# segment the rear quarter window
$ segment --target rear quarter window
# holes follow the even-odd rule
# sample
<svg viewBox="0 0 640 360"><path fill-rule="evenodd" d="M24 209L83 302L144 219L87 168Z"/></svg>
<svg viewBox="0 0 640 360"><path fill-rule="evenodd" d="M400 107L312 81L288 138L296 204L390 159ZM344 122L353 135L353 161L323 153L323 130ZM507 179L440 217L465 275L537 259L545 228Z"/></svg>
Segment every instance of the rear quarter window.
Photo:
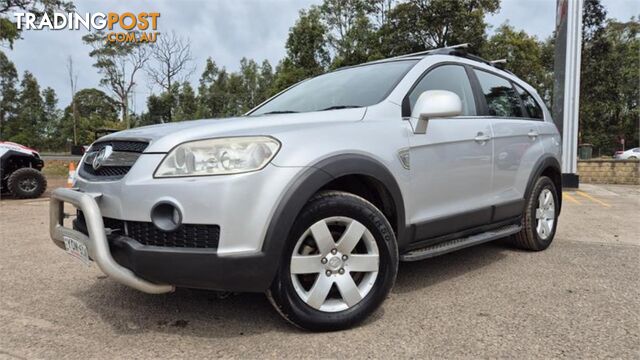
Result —
<svg viewBox="0 0 640 360"><path fill-rule="evenodd" d="M528 117L536 119L543 119L544 117L543 112L541 107L530 93L518 85L515 85L523 105L525 109L528 114Z"/></svg>

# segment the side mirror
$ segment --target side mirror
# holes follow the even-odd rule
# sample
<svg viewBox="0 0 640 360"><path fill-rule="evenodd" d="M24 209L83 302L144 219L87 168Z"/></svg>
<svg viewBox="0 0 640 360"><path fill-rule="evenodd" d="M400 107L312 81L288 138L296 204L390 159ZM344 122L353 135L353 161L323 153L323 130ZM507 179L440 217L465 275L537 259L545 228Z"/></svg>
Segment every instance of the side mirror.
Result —
<svg viewBox="0 0 640 360"><path fill-rule="evenodd" d="M451 117L460 115L462 112L462 105L461 100L458 95L452 92L444 90L430 90L422 93L419 97L414 106L411 116L412 120L417 118L417 124L414 129L414 134L425 134L426 132L429 119L434 118Z"/></svg>

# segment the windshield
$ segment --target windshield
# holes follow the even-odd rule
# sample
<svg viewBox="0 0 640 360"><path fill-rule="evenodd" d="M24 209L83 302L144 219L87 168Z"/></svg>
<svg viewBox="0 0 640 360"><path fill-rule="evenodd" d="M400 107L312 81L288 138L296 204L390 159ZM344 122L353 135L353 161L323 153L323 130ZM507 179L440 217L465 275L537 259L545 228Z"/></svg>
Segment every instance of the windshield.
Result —
<svg viewBox="0 0 640 360"><path fill-rule="evenodd" d="M307 112L356 107L361 107L373 105L383 100L418 60L405 60L370 64L349 68L328 73L302 82L281 94L250 114L251 116L279 113Z"/></svg>

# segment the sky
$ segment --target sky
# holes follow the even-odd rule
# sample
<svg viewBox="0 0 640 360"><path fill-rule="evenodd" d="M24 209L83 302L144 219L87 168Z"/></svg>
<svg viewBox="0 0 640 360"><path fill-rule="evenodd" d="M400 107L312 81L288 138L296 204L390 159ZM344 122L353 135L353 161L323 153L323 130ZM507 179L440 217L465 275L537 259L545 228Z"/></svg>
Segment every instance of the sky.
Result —
<svg viewBox="0 0 640 360"><path fill-rule="evenodd" d="M285 54L285 43L289 29L296 21L299 10L321 2L321 0L219 0L212 1L198 0L149 0L127 1L103 0L74 1L78 13L93 12L160 12L161 16L158 20L158 30L162 32L174 32L190 39L195 68L190 80L196 85L207 57L212 57L218 65L232 71L238 70L241 57L253 59L259 63L266 58L274 67ZM99 87L100 76L92 66L93 62L88 55L90 48L80 40L87 32L83 30L23 31L23 39L16 42L13 49L2 48L21 74L26 70L34 73L42 88L52 87L58 95L60 109L70 104L71 94L66 66L68 57L72 56L78 77L77 89ZM502 0L500 12L486 18L492 28L489 32L506 22L515 27L543 39L551 35L555 25L555 0ZM640 14L640 0L602 0L609 17L624 21L629 20L631 16ZM136 81L132 110L139 113L146 110L146 98L152 91L159 92L159 87L153 87L143 72ZM101 88L109 94L108 89Z"/></svg>

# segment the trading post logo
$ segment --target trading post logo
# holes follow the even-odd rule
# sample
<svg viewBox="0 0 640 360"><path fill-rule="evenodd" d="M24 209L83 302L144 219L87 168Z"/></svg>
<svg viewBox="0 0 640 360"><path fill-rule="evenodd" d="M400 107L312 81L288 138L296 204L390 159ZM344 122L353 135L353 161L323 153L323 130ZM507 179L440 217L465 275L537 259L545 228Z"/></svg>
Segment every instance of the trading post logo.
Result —
<svg viewBox="0 0 640 360"><path fill-rule="evenodd" d="M28 12L19 12L15 14L17 26L18 30L41 30L45 29L54 30L78 30L83 28L87 30L107 31L106 36L106 42L124 42L151 43L156 42L158 34L157 30L158 20L160 16L160 12L141 12L136 14L131 12L117 13L112 12L104 13L99 12L93 13L80 14L75 12L64 13L58 12L51 14L44 14L39 17L36 14Z"/></svg>

